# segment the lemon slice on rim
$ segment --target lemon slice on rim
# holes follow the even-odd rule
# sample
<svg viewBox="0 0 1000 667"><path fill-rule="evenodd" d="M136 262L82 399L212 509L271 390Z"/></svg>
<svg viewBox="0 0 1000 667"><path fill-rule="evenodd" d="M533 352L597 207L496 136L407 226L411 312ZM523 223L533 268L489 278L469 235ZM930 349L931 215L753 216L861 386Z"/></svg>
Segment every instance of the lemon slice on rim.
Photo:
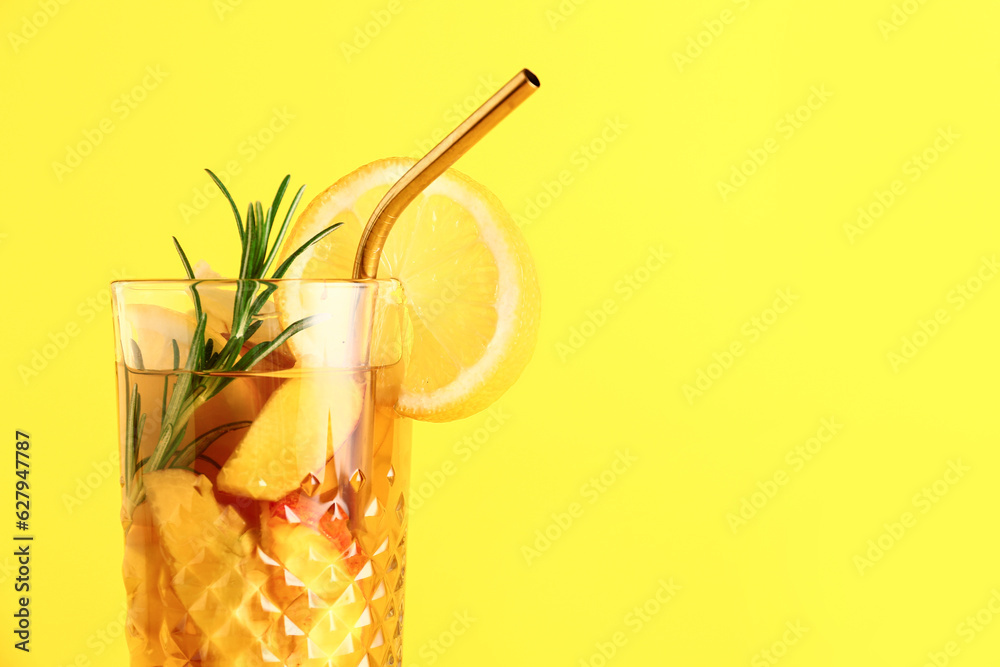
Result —
<svg viewBox="0 0 1000 667"><path fill-rule="evenodd" d="M517 379L530 357L536 341L539 315L539 293L534 265L520 231L495 195L456 170L449 170L429 185L398 218L385 244L377 278L394 278L402 285L409 324L412 329L410 352L395 408L400 414L425 421L446 421L466 417L492 404ZM301 214L291 232L285 248L296 248L328 225L341 221L345 225L308 249L292 266L285 277L309 279L350 279L363 226L387 190L416 162L412 159L392 158L376 161L349 174L318 195ZM278 298L276 304L282 327L307 315L302 304ZM309 355L308 338L291 337L288 344L298 359Z"/></svg>

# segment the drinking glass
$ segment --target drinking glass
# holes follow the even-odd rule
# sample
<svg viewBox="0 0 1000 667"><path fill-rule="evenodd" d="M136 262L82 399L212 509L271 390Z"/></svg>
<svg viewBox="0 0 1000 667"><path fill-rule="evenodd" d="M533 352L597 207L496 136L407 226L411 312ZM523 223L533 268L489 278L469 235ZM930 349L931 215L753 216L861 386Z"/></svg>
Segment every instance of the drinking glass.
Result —
<svg viewBox="0 0 1000 667"><path fill-rule="evenodd" d="M393 411L406 360L406 323L399 284L392 280L118 281L112 284L116 348L124 549L123 575L127 602L127 637L132 667L188 666L223 667L399 665L401 658L411 423ZM234 311L260 298L257 315L240 324Z"/></svg>

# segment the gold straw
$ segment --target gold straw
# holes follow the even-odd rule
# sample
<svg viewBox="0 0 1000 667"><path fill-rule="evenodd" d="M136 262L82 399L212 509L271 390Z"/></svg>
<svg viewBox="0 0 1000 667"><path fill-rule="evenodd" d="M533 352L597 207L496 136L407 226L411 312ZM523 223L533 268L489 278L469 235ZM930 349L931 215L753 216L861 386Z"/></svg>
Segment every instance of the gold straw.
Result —
<svg viewBox="0 0 1000 667"><path fill-rule="evenodd" d="M538 78L525 68L500 89L400 178L381 200L370 218L362 235L355 261L354 279L371 279L376 277L383 246L394 222L417 196L513 110L532 94L540 85Z"/></svg>

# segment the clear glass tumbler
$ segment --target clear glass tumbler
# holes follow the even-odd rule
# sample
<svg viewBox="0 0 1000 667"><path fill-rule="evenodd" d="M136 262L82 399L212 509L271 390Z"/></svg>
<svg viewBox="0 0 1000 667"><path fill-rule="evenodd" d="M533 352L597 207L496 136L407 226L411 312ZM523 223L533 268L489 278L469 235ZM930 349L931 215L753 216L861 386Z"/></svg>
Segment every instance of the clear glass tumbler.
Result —
<svg viewBox="0 0 1000 667"><path fill-rule="evenodd" d="M399 665L401 657L410 425L393 410L405 363L405 318L398 284L393 281L125 281L112 284L116 340L124 543L123 573L128 606L127 638L133 667L186 666L223 667Z"/></svg>

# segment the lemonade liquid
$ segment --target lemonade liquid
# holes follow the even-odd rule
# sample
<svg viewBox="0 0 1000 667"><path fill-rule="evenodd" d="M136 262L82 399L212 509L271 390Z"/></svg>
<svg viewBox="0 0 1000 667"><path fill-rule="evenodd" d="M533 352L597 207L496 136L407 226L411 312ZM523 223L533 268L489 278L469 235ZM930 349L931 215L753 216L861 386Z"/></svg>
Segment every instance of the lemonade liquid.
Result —
<svg viewBox="0 0 1000 667"><path fill-rule="evenodd" d="M305 477L298 488L274 502L224 492L217 479L248 430L242 427L225 433L192 460L190 454L179 461L178 467L136 476L148 478L147 498L136 504L123 487L124 575L128 606L127 637L133 667L187 666L268 666L399 665L401 653L406 530L411 424L391 411L393 367L358 370L290 370L241 373L218 394L196 409L186 423L185 445L225 424L257 420L268 400L287 383L305 381L361 392L361 408L355 423L330 423L343 414L303 404L286 406L288 423L313 419L329 433L348 433L341 443L326 443L330 453L323 468ZM125 445L127 398L137 386L146 416L137 460L151 456L159 436L164 407L182 372L139 371L118 362L121 441ZM329 399L357 400L346 394ZM309 408L315 415L293 414Z"/></svg>

